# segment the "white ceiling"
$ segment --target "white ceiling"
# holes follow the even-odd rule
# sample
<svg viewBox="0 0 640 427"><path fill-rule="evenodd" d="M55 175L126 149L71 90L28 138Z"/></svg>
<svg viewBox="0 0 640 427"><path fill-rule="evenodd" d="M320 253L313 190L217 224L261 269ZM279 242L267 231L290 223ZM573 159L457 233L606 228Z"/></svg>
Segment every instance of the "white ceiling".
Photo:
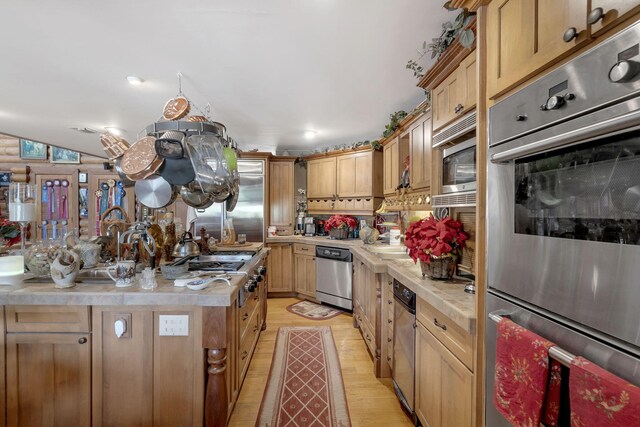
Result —
<svg viewBox="0 0 640 427"><path fill-rule="evenodd" d="M306 148L354 142L379 137L391 113L400 109L410 110L420 102L424 94L405 65L423 41L440 35L441 23L456 16L440 7L444 0L193 0L189 1L147 0L125 1L59 0L3 0L2 5L0 81L0 132L104 156L98 135L84 135L68 128L85 127L101 130L110 125L125 129L124 137L133 143L139 131L159 118L165 102L178 93L177 72L182 72L182 91L201 110L210 101L212 118L225 124L242 149ZM124 77L135 74L146 80L141 86L130 86ZM319 132L312 141L303 139L305 129Z"/></svg>

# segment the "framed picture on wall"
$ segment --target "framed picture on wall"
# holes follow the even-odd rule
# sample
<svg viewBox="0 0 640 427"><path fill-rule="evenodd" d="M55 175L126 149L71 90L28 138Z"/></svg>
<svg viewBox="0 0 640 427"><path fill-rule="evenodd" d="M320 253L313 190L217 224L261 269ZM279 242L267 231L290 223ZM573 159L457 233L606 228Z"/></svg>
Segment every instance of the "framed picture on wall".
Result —
<svg viewBox="0 0 640 427"><path fill-rule="evenodd" d="M19 139L19 155L21 159L38 160L47 160L47 145L42 143L29 140L25 139Z"/></svg>
<svg viewBox="0 0 640 427"><path fill-rule="evenodd" d="M80 163L80 153L75 151L70 150L58 147L51 147L51 156L50 163L67 163L76 164Z"/></svg>
<svg viewBox="0 0 640 427"><path fill-rule="evenodd" d="M80 184L88 183L88 174L85 172L79 172L78 176L78 180Z"/></svg>
<svg viewBox="0 0 640 427"><path fill-rule="evenodd" d="M0 172L0 187L9 187L11 181L11 177L12 173L10 172Z"/></svg>

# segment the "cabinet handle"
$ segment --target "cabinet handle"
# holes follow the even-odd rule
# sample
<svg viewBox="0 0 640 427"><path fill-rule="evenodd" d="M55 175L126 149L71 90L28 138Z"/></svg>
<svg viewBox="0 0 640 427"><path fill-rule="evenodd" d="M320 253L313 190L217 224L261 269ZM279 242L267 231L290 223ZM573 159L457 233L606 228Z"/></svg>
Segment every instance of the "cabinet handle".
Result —
<svg viewBox="0 0 640 427"><path fill-rule="evenodd" d="M371 339L369 335L367 333L366 338L366 340L370 342L371 342Z"/></svg>
<svg viewBox="0 0 640 427"><path fill-rule="evenodd" d="M570 27L564 32L563 37L563 41L567 43L568 43L577 38L579 33L575 27Z"/></svg>
<svg viewBox="0 0 640 427"><path fill-rule="evenodd" d="M441 323L436 319L438 318L434 318L434 324L435 326L440 328L444 331L448 330L446 324L442 323Z"/></svg>
<svg viewBox="0 0 640 427"><path fill-rule="evenodd" d="M391 324L393 322L392 319L388 319L388 323Z"/></svg>
<svg viewBox="0 0 640 427"><path fill-rule="evenodd" d="M588 14L587 20L588 24L592 25L596 23L600 20L604 18L605 13L601 7L598 7L594 9Z"/></svg>
<svg viewBox="0 0 640 427"><path fill-rule="evenodd" d="M78 339L78 343L81 344L85 344L87 342L87 338L86 337L82 337Z"/></svg>
<svg viewBox="0 0 640 427"><path fill-rule="evenodd" d="M455 107L454 112L454 113L458 113L464 109L464 106L461 104L459 104Z"/></svg>
<svg viewBox="0 0 640 427"><path fill-rule="evenodd" d="M241 354L241 358L242 360L246 359L247 355L248 357L248 353L247 351L243 351L242 356Z"/></svg>
<svg viewBox="0 0 640 427"><path fill-rule="evenodd" d="M308 248L299 248L303 251L308 251Z"/></svg>
<svg viewBox="0 0 640 427"><path fill-rule="evenodd" d="M256 294L253 299L256 301L259 300L259 296L260 295Z"/></svg>
<svg viewBox="0 0 640 427"><path fill-rule="evenodd" d="M391 300L392 299L388 300L388 304L390 305L394 302Z"/></svg>
<svg viewBox="0 0 640 427"><path fill-rule="evenodd" d="M392 281L388 281L388 285L391 286L393 285L393 282Z"/></svg>
<svg viewBox="0 0 640 427"><path fill-rule="evenodd" d="M387 356L387 360L390 362L391 361L391 357L389 356Z"/></svg>
<svg viewBox="0 0 640 427"><path fill-rule="evenodd" d="M246 313L242 316L242 320L244 321L247 320L248 316L249 317L248 313Z"/></svg>
<svg viewBox="0 0 640 427"><path fill-rule="evenodd" d="M388 340L388 342L392 342L392 338L388 338L387 342Z"/></svg>

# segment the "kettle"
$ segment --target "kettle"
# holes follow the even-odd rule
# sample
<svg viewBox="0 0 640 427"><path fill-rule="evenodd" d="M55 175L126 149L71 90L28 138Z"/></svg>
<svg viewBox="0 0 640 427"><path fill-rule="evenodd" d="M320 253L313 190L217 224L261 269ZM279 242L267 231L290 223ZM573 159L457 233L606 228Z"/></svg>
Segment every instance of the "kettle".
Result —
<svg viewBox="0 0 640 427"><path fill-rule="evenodd" d="M199 245L193 240L193 236L191 232L185 231L178 242L174 247L173 256L182 258L182 257L199 255L200 251Z"/></svg>

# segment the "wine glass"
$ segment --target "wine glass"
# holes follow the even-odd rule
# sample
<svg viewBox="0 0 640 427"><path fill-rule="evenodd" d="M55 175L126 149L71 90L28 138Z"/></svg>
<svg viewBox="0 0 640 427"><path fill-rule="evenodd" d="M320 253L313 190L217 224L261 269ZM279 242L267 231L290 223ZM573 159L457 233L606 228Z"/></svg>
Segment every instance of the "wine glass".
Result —
<svg viewBox="0 0 640 427"><path fill-rule="evenodd" d="M21 253L25 254L26 228L28 223L37 219L37 210L36 210L38 190L36 184L31 184L19 182L11 182L9 189L9 220L21 223Z"/></svg>

